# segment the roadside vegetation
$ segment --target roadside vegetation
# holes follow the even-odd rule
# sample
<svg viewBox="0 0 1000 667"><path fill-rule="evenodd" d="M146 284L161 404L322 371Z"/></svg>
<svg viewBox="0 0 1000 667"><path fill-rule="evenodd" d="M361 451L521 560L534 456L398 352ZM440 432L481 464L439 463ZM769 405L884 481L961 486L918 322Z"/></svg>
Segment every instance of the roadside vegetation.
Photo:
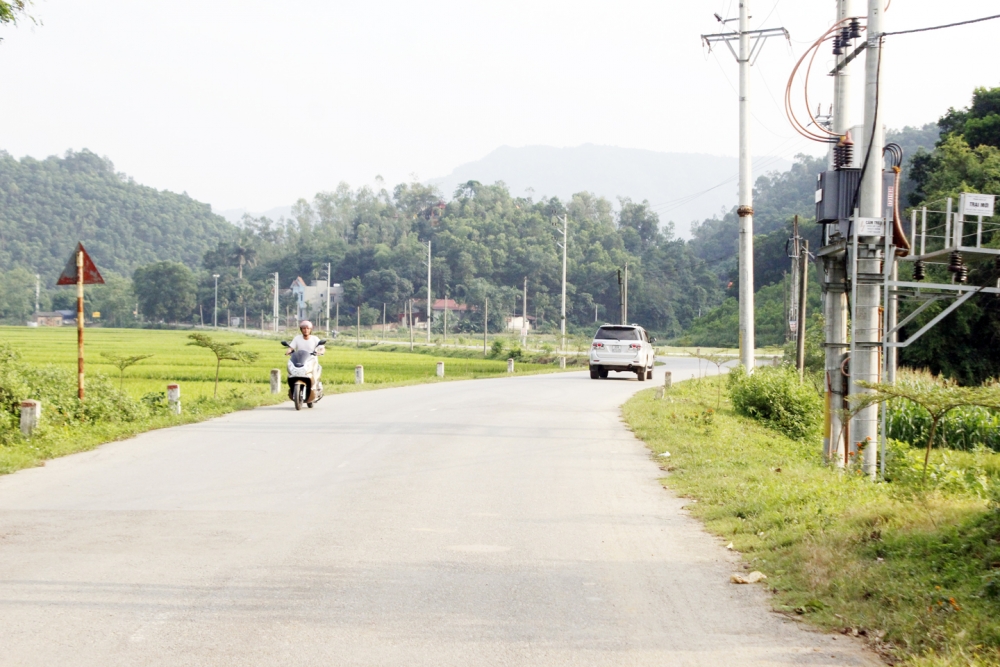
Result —
<svg viewBox="0 0 1000 667"><path fill-rule="evenodd" d="M765 573L776 610L827 630L862 636L890 663L925 666L1000 665L1000 508L1000 455L974 437L987 417L980 408L959 408L944 417L951 443L963 443L964 450L948 449L935 440L926 477L922 474L929 417L900 399L891 404L890 433L910 439L889 441L886 480L873 483L854 469L840 470L823 464L819 412L802 390L795 372L788 368L760 369L749 380L745 373L682 383L658 400L656 390L641 391L623 407L624 418L662 463L664 485L695 501L687 508L725 542L742 554L746 568ZM925 374L914 374L909 380L941 382ZM964 441L955 433L968 425Z"/></svg>
<svg viewBox="0 0 1000 667"><path fill-rule="evenodd" d="M271 368L280 368L284 379L286 359L277 339L260 338L227 332L196 333L201 342L193 341L187 331L93 329L86 332L86 400L80 403L76 395L76 331L70 328L0 327L0 475L35 465L47 459L92 448L109 441L126 438L147 430L193 422L239 410L287 401L284 386L278 395L270 394L269 373ZM327 394L436 381L436 364L444 355L330 346L323 360L323 379ZM506 376L506 359L483 359L480 352L478 358L446 357L446 380ZM28 398L42 401L42 426L29 438L23 438L19 426L19 404ZM166 385L177 382L181 389L182 415L174 415L167 410ZM558 370L558 365L520 362L514 366L517 374ZM354 369L359 363L365 367L365 386L354 385Z"/></svg>

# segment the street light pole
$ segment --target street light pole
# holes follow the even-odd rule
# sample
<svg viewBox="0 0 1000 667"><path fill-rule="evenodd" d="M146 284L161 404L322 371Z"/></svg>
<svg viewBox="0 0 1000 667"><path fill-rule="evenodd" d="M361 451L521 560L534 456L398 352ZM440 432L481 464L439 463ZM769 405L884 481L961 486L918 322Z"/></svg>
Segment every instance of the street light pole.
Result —
<svg viewBox="0 0 1000 667"><path fill-rule="evenodd" d="M214 300L213 309L213 327L217 328L217 318L218 282L218 278L221 276L218 274L213 274L213 278L215 279Z"/></svg>

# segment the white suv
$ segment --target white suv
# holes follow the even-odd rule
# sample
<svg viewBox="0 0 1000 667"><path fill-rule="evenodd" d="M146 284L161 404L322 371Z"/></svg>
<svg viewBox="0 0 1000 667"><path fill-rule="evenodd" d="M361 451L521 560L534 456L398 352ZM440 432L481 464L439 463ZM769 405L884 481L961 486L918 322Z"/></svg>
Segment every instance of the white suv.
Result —
<svg viewBox="0 0 1000 667"><path fill-rule="evenodd" d="M656 338L649 338L646 331L638 325L620 325L604 324L596 332L590 352L589 365L591 379L607 378L609 371L636 373L639 381L651 379L655 358L655 351L652 345Z"/></svg>

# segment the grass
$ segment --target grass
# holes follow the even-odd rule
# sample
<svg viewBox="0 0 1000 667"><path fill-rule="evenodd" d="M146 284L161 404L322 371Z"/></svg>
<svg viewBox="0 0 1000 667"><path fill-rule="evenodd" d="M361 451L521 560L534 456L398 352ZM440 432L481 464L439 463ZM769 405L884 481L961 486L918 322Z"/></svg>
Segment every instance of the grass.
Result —
<svg viewBox="0 0 1000 667"><path fill-rule="evenodd" d="M217 399L213 399L215 358L209 350L188 345L187 331L92 328L86 331L85 368L88 377L103 375L110 379L116 389L119 385L119 371L101 352L124 356L147 354L154 356L126 369L122 385L125 392L138 400L152 393L165 393L167 383L180 384L183 415L156 414L134 422L92 423L63 426L46 425L43 399L43 427L29 439L15 438L12 444L0 447L0 475L43 463L47 459L89 449L109 441L127 438L148 430L198 421L233 411L284 402L286 392L270 395L269 378L271 368L279 368L285 378L286 357L277 339L224 331L208 333L220 341L241 342L240 348L260 353L259 360L249 365L223 361ZM334 393L442 381L436 377L436 361L445 361L446 380L507 376L507 361L478 358L447 357L396 351L331 346L322 360L325 392ZM0 342L9 343L26 363L39 366L50 365L67 369L76 369L76 328L0 327ZM558 365L515 363L516 374L557 371ZM359 363L365 367L365 386L354 385L354 370Z"/></svg>
<svg viewBox="0 0 1000 667"><path fill-rule="evenodd" d="M986 484L948 484L953 475L941 474L941 484L871 483L857 474L829 468L822 463L820 442L813 437L795 441L756 422L736 415L727 400L716 410L716 384L724 379L679 383L660 401L652 390L641 392L624 405L623 415L638 436L658 455L666 474L663 484L696 501L688 507L713 532L743 555L746 567L766 573L775 609L824 629L863 635L887 661L916 666L1000 665L1000 512L988 497L1000 474L1000 455L982 451L974 453L935 450L931 463L939 469L978 469Z"/></svg>

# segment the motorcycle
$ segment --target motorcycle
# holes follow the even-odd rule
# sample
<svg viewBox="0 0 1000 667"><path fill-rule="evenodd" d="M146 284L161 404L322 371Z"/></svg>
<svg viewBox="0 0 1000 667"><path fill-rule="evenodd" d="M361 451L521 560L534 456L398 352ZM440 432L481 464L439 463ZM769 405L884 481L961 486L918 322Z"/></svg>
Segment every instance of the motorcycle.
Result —
<svg viewBox="0 0 1000 667"><path fill-rule="evenodd" d="M311 353L304 350L296 350L291 353L287 365L287 381L289 388L289 399L293 401L296 410L300 410L304 402L310 408L323 397L323 386L320 380L322 371L316 352ZM287 341L281 341L281 345L285 347L291 347ZM319 340L319 346L325 345L326 340Z"/></svg>

